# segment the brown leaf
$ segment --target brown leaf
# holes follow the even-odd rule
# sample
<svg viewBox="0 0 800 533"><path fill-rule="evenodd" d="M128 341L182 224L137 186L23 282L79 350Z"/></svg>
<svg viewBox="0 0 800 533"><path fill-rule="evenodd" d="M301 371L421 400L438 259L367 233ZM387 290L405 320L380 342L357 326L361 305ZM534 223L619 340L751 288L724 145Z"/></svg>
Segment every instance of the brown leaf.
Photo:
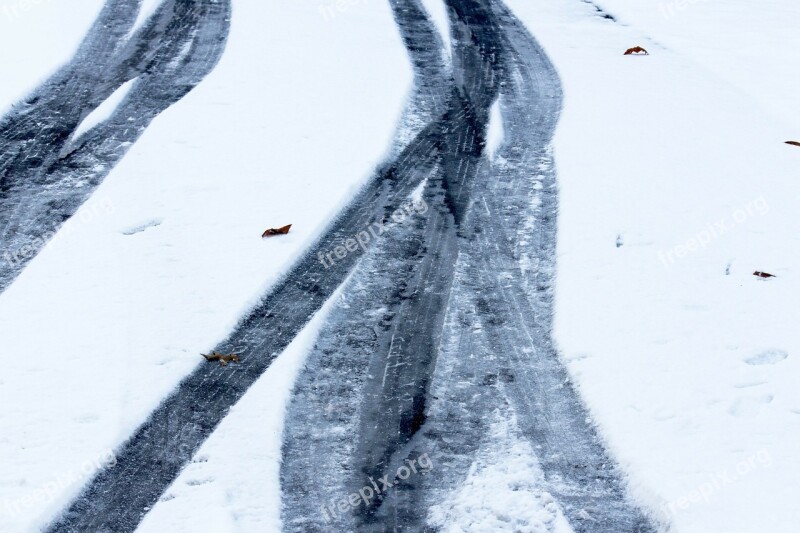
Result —
<svg viewBox="0 0 800 533"><path fill-rule="evenodd" d="M231 362L239 363L240 361L239 354L231 352L230 354L225 354L214 351L210 354L200 354L208 361L218 361L221 366L227 366Z"/></svg>
<svg viewBox="0 0 800 533"><path fill-rule="evenodd" d="M768 273L759 271L755 271L752 275L762 278L771 278L776 277L775 275Z"/></svg>
<svg viewBox="0 0 800 533"><path fill-rule="evenodd" d="M631 55L640 54L649 55L649 52L647 50L640 46L635 46L637 47L630 48L623 54L626 55Z"/></svg>
<svg viewBox="0 0 800 533"><path fill-rule="evenodd" d="M786 144L792 145L800 147L800 142L796 141L786 141Z"/></svg>
<svg viewBox="0 0 800 533"><path fill-rule="evenodd" d="M268 229L262 234L262 238L272 236L288 234L292 224L291 224L278 228L272 228Z"/></svg>

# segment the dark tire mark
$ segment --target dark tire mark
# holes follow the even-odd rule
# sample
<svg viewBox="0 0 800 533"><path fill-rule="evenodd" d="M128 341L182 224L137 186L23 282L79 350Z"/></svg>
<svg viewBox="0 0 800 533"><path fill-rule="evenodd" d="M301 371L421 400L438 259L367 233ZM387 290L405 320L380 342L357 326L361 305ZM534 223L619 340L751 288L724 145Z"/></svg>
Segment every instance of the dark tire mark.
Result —
<svg viewBox="0 0 800 533"><path fill-rule="evenodd" d="M585 423L586 411L569 385L551 340L556 201L555 176L547 148L560 106L560 84L543 52L510 12L493 0L472 0L448 3L454 27L452 90L440 80L451 71L417 57L422 51L438 61L423 45L427 25L417 4L399 1L392 3L419 80L414 103L414 117L431 120L410 142L400 142L397 156L381 168L318 242L265 297L217 350L245 352L241 365L199 365L118 451L116 465L96 476L51 531L132 531L226 414L360 262L347 288L348 303L337 307L298 385L286 431L282 482L286 497L283 522L292 531L427 531L426 511L464 479L493 408L511 406L526 437L545 450L540 458L548 483L577 531L651 531L648 522L626 498L619 474L606 455L594 429ZM390 475L407 458L430 452L437 468L435 475L420 475L330 524L320 507L367 486L365 477ZM317 251L324 252L393 213L426 178L424 197L430 209L405 225L396 224L363 259L355 252L327 268L318 260ZM488 168L482 155L488 110L499 91L503 92L510 143L500 154L508 163L500 169ZM525 246L517 243L529 213L533 217L532 237ZM532 271L520 267L523 253L532 261Z"/></svg>
<svg viewBox="0 0 800 533"><path fill-rule="evenodd" d="M346 302L334 310L301 376L287 420L282 471L285 528L292 531L423 531L435 528L426 522L428 509L441 502L464 481L494 413L512 411L537 453L545 476L543 489L555 495L575 531L653 531L650 522L627 497L621 474L607 454L553 346L551 337L557 203L555 176L549 145L561 107L560 82L545 54L516 18L501 3L463 2L449 4L454 41L454 78L471 121L447 123L438 167L430 177L425 195L432 208L428 215L386 237L355 273L346 289ZM497 94L496 86L501 86L507 140L496 167L454 147L474 133L480 150L488 109ZM400 481L393 475L405 461L427 453L434 457L435 473ZM386 475L394 485L389 491L341 510L336 505ZM463 173L467 161L475 170Z"/></svg>
<svg viewBox="0 0 800 533"><path fill-rule="evenodd" d="M406 131L416 133L420 128L413 125L427 125L442 115L447 110L447 102L452 86L452 70L444 54L444 46L435 26L417 0L389 0L402 39L408 52L415 75L415 83L412 96L406 109L399 130L401 137Z"/></svg>
<svg viewBox="0 0 800 533"><path fill-rule="evenodd" d="M498 382L503 394L515 411L522 431L536 448L549 490L560 504L574 530L578 532L637 532L654 531L653 525L627 496L622 473L607 454L587 411L575 390L553 344L552 329L558 197L554 162L548 146L556 125L556 115L547 111L538 117L525 115L541 105L561 105L560 89L541 75L554 69L533 38L505 7L498 3L495 9L507 28L518 76L511 77L506 92L507 109L504 115L511 120L507 148L500 153L506 163L487 175L486 187L476 199L487 208L474 210L474 254L483 260L475 262L474 277L484 280L486 288L482 300L493 320L484 322L484 333L494 354L499 356L501 367L515 379Z"/></svg>
<svg viewBox="0 0 800 533"><path fill-rule="evenodd" d="M430 382L439 348L439 339L458 252L458 226L466 211L482 155L489 108L499 91L499 65L502 37L487 8L477 1L451 9L455 18L454 61L459 98L451 100L451 109L443 116L443 133L430 141L441 147L437 168L429 178L425 196L431 208L425 219L418 219L413 229L400 229L382 241L379 249L357 273L358 286L348 289L348 307L334 316L312 355L289 415L282 475L286 504L284 519L292 531L322 531L326 528L390 531L423 527L425 517L420 511L417 492L401 487L387 499L380 496L346 514L323 508L385 476L391 476L407 457L407 445L425 424ZM357 444L329 440L331 435L358 436ZM352 406L354 398L341 388L344 383L358 391L357 407ZM376 322L354 325L349 317L375 317ZM314 433L314 428L336 425L331 432ZM331 365L327 359L334 358L338 364ZM328 416L335 404L335 417Z"/></svg>
<svg viewBox="0 0 800 533"><path fill-rule="evenodd" d="M166 0L133 36L128 36L138 12L140 1L109 0L70 64L64 67L0 121L0 248L4 256L0 262L0 292L10 284L39 250L42 238L52 233L84 203L156 116L187 94L217 65L227 41L231 9L229 1L195 0L188 1ZM72 138L80 123L118 88L130 80L137 80L111 117L77 139Z"/></svg>
<svg viewBox="0 0 800 533"><path fill-rule="evenodd" d="M453 82L449 66L443 63L443 46L434 26L417 0L391 2L398 25L411 57L418 81L410 109L416 121L436 119L419 137L434 148L432 164L427 161L410 161L427 180L423 195L428 210L423 214L413 214L408 222L394 225L362 261L355 276L359 281L347 287L347 311L336 310L309 361L315 372L304 372L295 392L296 399L287 417L282 483L285 498L284 527L293 531L329 531L334 526L325 519L319 507L352 485L352 473L362 480L364 470L378 464L369 460L352 464L352 458L357 456L353 435L364 429L358 425L358 413L365 381L369 373L367 366L347 364L352 356L365 362L377 351L391 357L394 350L386 332L392 330L397 343L394 354L406 352L405 340L429 339L436 334L438 317L449 286L449 268L442 268L442 260L451 257L455 234L452 216L444 201L442 164L452 156L441 155L455 144L461 149L467 144L447 141L476 122L467 103L459 93L448 98ZM399 406L389 406L384 427L367 429L380 440L382 429L389 428L394 432L378 446L373 443L359 454L376 454L382 460L392 452L386 450L404 437L394 433L412 434L424 407L424 384L403 380L401 371L390 375L391 384L403 387L403 400ZM429 343L408 365L407 377L425 373L435 360L435 352ZM374 408L378 417L385 406L379 382L371 393L378 403ZM397 318L408 317L407 302L412 302L418 320L404 324ZM336 522L340 530L352 530L355 514ZM472 142L469 149L479 156L480 146ZM321 423L332 431L315 432ZM413 120L401 122L407 128L415 124ZM437 281L426 286L418 285L433 278ZM348 472L344 479L340 475L343 466ZM439 109L446 112L440 117L434 114ZM427 295L421 299L413 296L423 293Z"/></svg>

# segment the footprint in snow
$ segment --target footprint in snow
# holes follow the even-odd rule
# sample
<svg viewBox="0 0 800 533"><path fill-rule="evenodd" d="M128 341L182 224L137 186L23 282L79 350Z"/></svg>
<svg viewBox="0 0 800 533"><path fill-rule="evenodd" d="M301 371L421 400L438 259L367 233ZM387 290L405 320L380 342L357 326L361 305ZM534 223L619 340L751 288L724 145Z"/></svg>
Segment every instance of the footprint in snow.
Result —
<svg viewBox="0 0 800 533"><path fill-rule="evenodd" d="M737 383L733 386L736 388L742 389L743 388L749 388L759 386L767 383L766 381L758 380L754 381L741 382Z"/></svg>
<svg viewBox="0 0 800 533"><path fill-rule="evenodd" d="M128 236L143 232L150 228L160 226L164 220L160 219L154 219L130 228L121 232L124 235Z"/></svg>
<svg viewBox="0 0 800 533"><path fill-rule="evenodd" d="M199 486L211 483L214 481L214 478L209 477L207 478L195 479L191 479L186 481L186 485L193 486Z"/></svg>
<svg viewBox="0 0 800 533"><path fill-rule="evenodd" d="M752 366L773 365L778 363L788 358L788 353L785 351L777 349L770 349L745 359L745 363Z"/></svg>
<svg viewBox="0 0 800 533"><path fill-rule="evenodd" d="M739 397L732 405L729 410L730 414L737 417L748 418L753 418L757 416L764 407L772 402L775 397L771 394L765 394L759 396Z"/></svg>

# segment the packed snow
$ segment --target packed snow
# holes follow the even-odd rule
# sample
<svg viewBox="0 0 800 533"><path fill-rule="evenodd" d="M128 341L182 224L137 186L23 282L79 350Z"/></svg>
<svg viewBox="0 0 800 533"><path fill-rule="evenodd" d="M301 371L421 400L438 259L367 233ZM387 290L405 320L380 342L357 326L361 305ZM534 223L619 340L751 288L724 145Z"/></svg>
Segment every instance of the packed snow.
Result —
<svg viewBox="0 0 800 533"><path fill-rule="evenodd" d="M513 411L502 413L498 411L485 443L462 486L454 493L430 510L429 519L431 525L446 533L518 533L569 533L573 531L564 517L558 505L543 487L544 477L531 445L521 436Z"/></svg>

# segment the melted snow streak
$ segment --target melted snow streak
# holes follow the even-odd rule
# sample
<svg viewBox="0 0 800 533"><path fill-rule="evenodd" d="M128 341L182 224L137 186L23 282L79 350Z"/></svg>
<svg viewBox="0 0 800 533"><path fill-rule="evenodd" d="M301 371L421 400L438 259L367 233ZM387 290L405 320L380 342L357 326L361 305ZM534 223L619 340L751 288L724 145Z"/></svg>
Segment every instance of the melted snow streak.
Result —
<svg viewBox="0 0 800 533"><path fill-rule="evenodd" d="M187 94L215 67L223 52L229 30L231 6L229 0L165 0L145 22L131 33L138 16L141 0L108 0L73 59L0 120L0 252L0 291L6 289L63 222L73 215L120 160L156 116ZM109 117L76 138L83 120L126 84L131 85Z"/></svg>

